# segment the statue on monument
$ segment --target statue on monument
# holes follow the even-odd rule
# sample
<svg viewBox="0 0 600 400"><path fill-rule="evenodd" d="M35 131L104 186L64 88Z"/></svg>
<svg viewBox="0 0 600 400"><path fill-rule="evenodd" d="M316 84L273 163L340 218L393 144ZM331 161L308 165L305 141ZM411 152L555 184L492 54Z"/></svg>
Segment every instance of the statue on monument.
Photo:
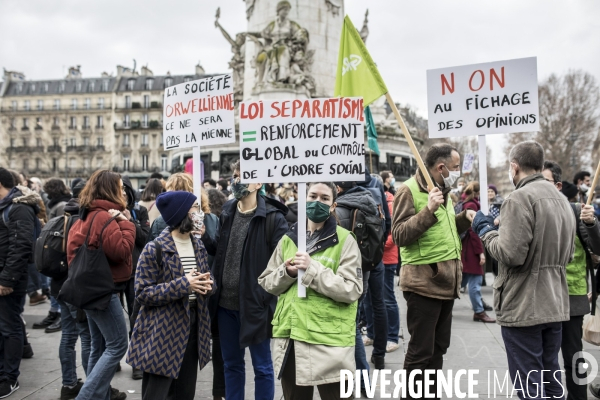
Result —
<svg viewBox="0 0 600 400"><path fill-rule="evenodd" d="M218 21L220 17L220 8L218 8L216 14L215 26L219 29L225 38L231 45L233 56L228 66L233 70L234 94L234 101L238 102L243 100L243 86L245 62L245 47L246 33L238 33L235 40L228 34Z"/></svg>
<svg viewBox="0 0 600 400"><path fill-rule="evenodd" d="M277 3L277 19L268 23L262 32L254 34L246 34L257 46L258 50L253 64L256 69L257 80L255 90L274 88L297 88L304 87L311 95L315 93L314 80L309 74L314 50L308 50L309 35L307 30L287 17L292 6L288 1L284 0Z"/></svg>

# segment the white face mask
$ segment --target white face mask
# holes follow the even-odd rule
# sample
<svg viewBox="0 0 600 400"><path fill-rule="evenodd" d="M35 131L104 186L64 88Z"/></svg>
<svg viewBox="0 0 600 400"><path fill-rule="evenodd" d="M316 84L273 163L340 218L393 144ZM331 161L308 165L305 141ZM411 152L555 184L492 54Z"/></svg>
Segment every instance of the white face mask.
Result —
<svg viewBox="0 0 600 400"><path fill-rule="evenodd" d="M596 198L598 199L595 199L595 203L600 205L600 198Z"/></svg>
<svg viewBox="0 0 600 400"><path fill-rule="evenodd" d="M582 193L587 193L589 189L589 188L590 187L585 184L581 184L579 188Z"/></svg>
<svg viewBox="0 0 600 400"><path fill-rule="evenodd" d="M461 192L463 191L464 186L462 185L458 185L457 188L458 191Z"/></svg>
<svg viewBox="0 0 600 400"><path fill-rule="evenodd" d="M288 198L288 201L291 202L295 201L295 197L293 196L292 196Z"/></svg>
<svg viewBox="0 0 600 400"><path fill-rule="evenodd" d="M446 177L442 176L444 183L446 188L450 188L460 177L461 173L460 171L451 171L445 166L444 166L448 171L450 176Z"/></svg>

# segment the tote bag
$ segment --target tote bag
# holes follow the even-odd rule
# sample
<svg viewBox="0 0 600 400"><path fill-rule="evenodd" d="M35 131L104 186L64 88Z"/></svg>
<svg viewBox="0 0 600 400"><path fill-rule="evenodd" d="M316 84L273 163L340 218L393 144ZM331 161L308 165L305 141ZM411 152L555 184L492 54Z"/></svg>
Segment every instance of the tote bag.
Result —
<svg viewBox="0 0 600 400"><path fill-rule="evenodd" d="M114 216L106 222L101 231L99 238L99 245L98 249L92 249L88 247L88 243L91 229L98 211L94 216L84 243L76 252L75 256L69 266L68 278L63 285L57 298L78 308L90 310L103 310L107 309L114 291L115 287L109 263L102 247L102 236L105 229L115 218Z"/></svg>

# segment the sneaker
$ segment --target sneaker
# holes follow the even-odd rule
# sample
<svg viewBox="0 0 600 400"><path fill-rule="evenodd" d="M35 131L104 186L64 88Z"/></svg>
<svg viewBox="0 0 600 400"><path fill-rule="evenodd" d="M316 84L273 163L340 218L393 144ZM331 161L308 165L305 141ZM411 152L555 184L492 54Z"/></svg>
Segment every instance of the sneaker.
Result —
<svg viewBox="0 0 600 400"><path fill-rule="evenodd" d="M386 347L386 352L389 353L393 352L399 349L399 347L400 347L398 343L395 343L391 341L388 341Z"/></svg>
<svg viewBox="0 0 600 400"><path fill-rule="evenodd" d="M32 358L34 354L32 348L31 344L27 343L29 344L24 345L22 354L22 358L24 359L28 359Z"/></svg>
<svg viewBox="0 0 600 400"><path fill-rule="evenodd" d="M48 327L57 321L57 320L60 321L60 313L58 312L54 312L50 311L47 316L47 317L42 320L42 321L34 323L32 327L34 329L44 329Z"/></svg>
<svg viewBox="0 0 600 400"><path fill-rule="evenodd" d="M5 380L1 382L0 383L0 399L7 398L17 390L20 388L19 385L18 381Z"/></svg>
<svg viewBox="0 0 600 400"><path fill-rule="evenodd" d="M132 379L135 380L141 380L143 377L143 373L140 369L136 368L133 368L132 371Z"/></svg>
<svg viewBox="0 0 600 400"><path fill-rule="evenodd" d="M110 400L124 400L127 398L127 394L123 392L119 392L119 390L111 387L110 389L111 393Z"/></svg>
<svg viewBox="0 0 600 400"><path fill-rule="evenodd" d="M48 298L44 295L40 294L36 291L30 297L30 303L29 301L30 306L35 306L43 303L47 301Z"/></svg>
<svg viewBox="0 0 600 400"><path fill-rule="evenodd" d="M61 323L61 319L59 318L52 324L45 329L45 333L49 333L58 332L62 330Z"/></svg>
<svg viewBox="0 0 600 400"><path fill-rule="evenodd" d="M78 381L74 388L70 388L66 386L62 386L61 391L60 400L72 400L76 398L80 391L84 383L82 381Z"/></svg>
<svg viewBox="0 0 600 400"><path fill-rule="evenodd" d="M382 356L376 356L372 355L371 360L371 361L374 365L374 369L382 370L385 369L385 358Z"/></svg>
<svg viewBox="0 0 600 400"><path fill-rule="evenodd" d="M591 383L593 384L589 384L588 388L591 394L595 397L599 399L600 399L600 384L595 384Z"/></svg>

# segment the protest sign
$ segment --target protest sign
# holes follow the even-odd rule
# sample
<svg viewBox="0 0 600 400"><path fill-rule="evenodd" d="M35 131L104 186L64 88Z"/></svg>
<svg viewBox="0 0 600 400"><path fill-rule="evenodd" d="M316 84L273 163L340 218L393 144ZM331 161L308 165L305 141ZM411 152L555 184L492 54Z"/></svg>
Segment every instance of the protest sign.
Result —
<svg viewBox="0 0 600 400"><path fill-rule="evenodd" d="M306 182L353 181L365 181L364 121L363 99L339 97L301 100L259 101L247 101L240 103L239 112L241 182L246 183L271 183L298 182L298 251L306 252ZM298 297L306 297L306 288L300 284L304 271L298 270Z"/></svg>
<svg viewBox="0 0 600 400"><path fill-rule="evenodd" d="M539 130L539 117L537 67L537 57L525 58L429 70L427 71L428 115L429 138L438 138L470 136L478 135L479 182L483 192L487 187L487 150L485 134L530 132ZM482 212L488 214L488 196L481 196L480 203Z"/></svg>
<svg viewBox="0 0 600 400"><path fill-rule="evenodd" d="M468 174L472 172L473 170L474 158L474 154L470 153L468 153L464 155L463 167L462 172L464 174Z"/></svg>
<svg viewBox="0 0 600 400"><path fill-rule="evenodd" d="M365 175L364 120L362 98L321 98L319 99L270 101L245 101L240 104L239 113L241 178L244 183L312 182L321 181L363 181Z"/></svg>
<svg viewBox="0 0 600 400"><path fill-rule="evenodd" d="M165 89L163 115L163 145L165 150L169 150L199 146L234 143L235 137L234 105L233 98L233 83L231 75L220 75L199 80L182 83Z"/></svg>
<svg viewBox="0 0 600 400"><path fill-rule="evenodd" d="M441 138L493 134L498 133L530 132L539 130L538 84L537 79L537 58L527 58L470 65L437 69L427 71L428 112L429 138Z"/></svg>

